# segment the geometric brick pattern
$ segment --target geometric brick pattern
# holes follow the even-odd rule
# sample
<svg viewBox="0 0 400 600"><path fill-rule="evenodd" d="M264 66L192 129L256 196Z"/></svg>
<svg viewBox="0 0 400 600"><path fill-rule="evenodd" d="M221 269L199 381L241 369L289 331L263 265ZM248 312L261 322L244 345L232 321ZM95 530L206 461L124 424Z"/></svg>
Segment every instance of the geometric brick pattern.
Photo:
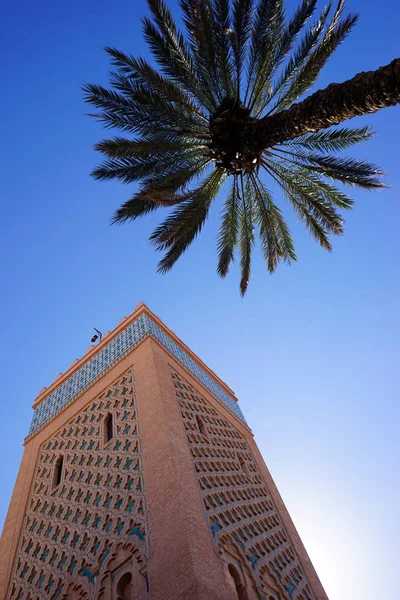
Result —
<svg viewBox="0 0 400 600"><path fill-rule="evenodd" d="M195 361L164 331L147 315L141 315L125 328L107 344L101 348L96 354L78 369L45 398L40 403L35 409L26 442L47 424L101 377L110 370L144 339L148 336L153 337L173 355L182 365L238 418L246 425L246 422L238 403Z"/></svg>
<svg viewBox="0 0 400 600"><path fill-rule="evenodd" d="M314 596L292 544L264 482L244 436L215 410L211 404L176 372L171 372L183 420L203 503L216 551L223 555L227 552L238 558L238 568L244 568L260 598L271 600L314 600Z"/></svg>
<svg viewBox="0 0 400 600"><path fill-rule="evenodd" d="M104 580L110 563L120 553L128 550L143 578L147 578L145 566L149 554L148 535L137 411L133 372L130 368L115 382L41 446L27 508L8 599L23 600L78 598L89 600L102 597ZM104 434L105 421L110 414L113 422L113 437L107 443ZM55 469L61 457L63 461L61 482L55 486Z"/></svg>

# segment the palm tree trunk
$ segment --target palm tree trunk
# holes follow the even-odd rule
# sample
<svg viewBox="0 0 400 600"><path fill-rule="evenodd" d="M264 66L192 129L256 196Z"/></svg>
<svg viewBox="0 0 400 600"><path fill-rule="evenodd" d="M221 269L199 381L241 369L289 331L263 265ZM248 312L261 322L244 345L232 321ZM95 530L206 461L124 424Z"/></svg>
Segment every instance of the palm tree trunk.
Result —
<svg viewBox="0 0 400 600"><path fill-rule="evenodd" d="M324 89L316 92L301 102L293 105L288 109L264 118L248 126L245 131L243 140L245 147L249 149L250 153L255 153L284 141L298 137L310 132L315 132L329 127L356 116L373 113L381 109L400 103L400 57L389 64L374 71L360 73L351 79L341 83L333 83Z"/></svg>

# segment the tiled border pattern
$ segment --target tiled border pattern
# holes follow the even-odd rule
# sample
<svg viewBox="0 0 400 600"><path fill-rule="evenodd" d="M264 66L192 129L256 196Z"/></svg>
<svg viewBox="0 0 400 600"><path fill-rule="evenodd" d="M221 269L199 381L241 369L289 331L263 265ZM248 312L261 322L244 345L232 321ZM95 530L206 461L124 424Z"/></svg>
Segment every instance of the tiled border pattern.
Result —
<svg viewBox="0 0 400 600"><path fill-rule="evenodd" d="M217 398L224 403L231 412L243 422L247 425L243 414L237 402L233 400L229 394L209 375L179 346L155 323L150 319L146 317L148 320L148 325L151 335L171 354L208 390Z"/></svg>
<svg viewBox="0 0 400 600"><path fill-rule="evenodd" d="M247 425L239 406L220 385L179 346L147 315L141 315L105 346L101 350L57 388L38 405L34 412L30 429L26 441L34 435L114 366L149 334L155 339L202 384L238 418Z"/></svg>
<svg viewBox="0 0 400 600"><path fill-rule="evenodd" d="M143 314L125 329L62 384L38 405L34 412L32 421L27 440L63 410L116 364L148 335L148 328Z"/></svg>

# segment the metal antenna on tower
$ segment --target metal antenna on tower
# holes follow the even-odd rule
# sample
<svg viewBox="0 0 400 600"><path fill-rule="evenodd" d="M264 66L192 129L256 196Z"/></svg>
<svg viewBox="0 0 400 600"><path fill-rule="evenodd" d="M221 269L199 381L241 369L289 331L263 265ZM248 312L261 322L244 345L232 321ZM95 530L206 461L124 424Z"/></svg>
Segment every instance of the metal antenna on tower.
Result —
<svg viewBox="0 0 400 600"><path fill-rule="evenodd" d="M103 334L98 329L94 328L94 329L96 332L96 334L91 338L91 342L94 343L98 340L100 342L102 338Z"/></svg>

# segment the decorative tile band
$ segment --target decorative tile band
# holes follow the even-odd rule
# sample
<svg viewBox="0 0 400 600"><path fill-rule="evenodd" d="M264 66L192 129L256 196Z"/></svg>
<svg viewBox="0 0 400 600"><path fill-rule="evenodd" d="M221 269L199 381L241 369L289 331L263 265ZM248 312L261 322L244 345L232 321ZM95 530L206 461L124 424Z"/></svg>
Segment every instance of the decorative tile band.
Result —
<svg viewBox="0 0 400 600"><path fill-rule="evenodd" d="M116 364L149 334L144 314L138 318L105 346L38 405L34 412L32 421L27 440L63 410Z"/></svg>
<svg viewBox="0 0 400 600"><path fill-rule="evenodd" d="M232 399L230 395L197 363L179 346L154 322L147 316L149 330L152 336L171 354L209 391L217 398L238 418L247 425L246 421L238 403Z"/></svg>
<svg viewBox="0 0 400 600"><path fill-rule="evenodd" d="M31 426L26 441L33 436L123 358L148 335L152 336L202 384L238 418L247 425L239 406L220 385L179 346L149 317L143 314L127 327L97 353L87 362L43 400L34 411Z"/></svg>

